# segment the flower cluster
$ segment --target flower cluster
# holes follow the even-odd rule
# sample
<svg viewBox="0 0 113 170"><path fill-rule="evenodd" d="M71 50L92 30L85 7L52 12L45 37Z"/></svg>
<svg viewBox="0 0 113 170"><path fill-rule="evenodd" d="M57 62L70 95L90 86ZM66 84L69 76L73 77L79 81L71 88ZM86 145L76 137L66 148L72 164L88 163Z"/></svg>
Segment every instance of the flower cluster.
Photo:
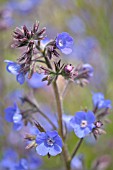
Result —
<svg viewBox="0 0 113 170"><path fill-rule="evenodd" d="M34 89L27 94L24 94L21 98L22 104L26 109L21 111L16 104L12 106L5 109L5 118L7 122L13 123L13 128L16 130L20 130L23 126L27 126L29 131L24 138L27 140L27 144L26 149L35 148L36 153L41 156L46 156L50 157L62 154L64 159L65 163L67 169L74 168L82 169L83 165L83 159L76 157L76 153L80 146L82 142L83 138L91 134L96 140L98 135L104 134L105 132L102 126L105 122L106 116L111 108L111 101L105 99L103 93L93 93L92 99L93 103L93 109L89 110L85 109L80 111L77 111L74 116L72 115L68 115L63 113L62 103L65 92L67 87L64 87L63 91L64 92L60 93L57 79L63 77L63 81L68 83L65 85L68 85L71 81L83 87L90 82L90 78L93 77L94 71L93 67L89 63L83 64L79 64L75 66L70 63L62 63L61 53L68 55L72 52L72 46L75 40L67 32L63 32L59 34L51 40L47 40L45 35L46 31L45 27L39 30L39 22L36 22L30 31L25 25L23 27L15 29L13 37L14 37L14 41L12 45L13 48L19 48L24 47L24 53L19 57L18 57L16 62L5 60L6 65L6 70L10 73L16 76L16 81L22 85L26 81L29 87ZM41 108L35 97L34 92L37 92L36 88L45 87L45 84L47 80L47 85L52 85L54 93L57 107L56 114L52 114L52 111L47 109ZM75 134L80 140L71 156L69 152L66 144L68 135L73 129ZM18 170L36 169L35 164L31 163L31 158L22 158L12 166ZM35 163L35 159L33 158L33 159Z"/></svg>

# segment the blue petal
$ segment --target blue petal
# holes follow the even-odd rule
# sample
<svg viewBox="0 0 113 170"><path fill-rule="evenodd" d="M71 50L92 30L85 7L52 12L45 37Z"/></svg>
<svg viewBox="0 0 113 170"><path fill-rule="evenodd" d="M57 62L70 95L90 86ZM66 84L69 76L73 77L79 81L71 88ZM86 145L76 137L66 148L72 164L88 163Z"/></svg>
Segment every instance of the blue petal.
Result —
<svg viewBox="0 0 113 170"><path fill-rule="evenodd" d="M54 138L55 142L55 144L59 145L61 148L63 144L62 141L61 137L58 135L58 136Z"/></svg>
<svg viewBox="0 0 113 170"><path fill-rule="evenodd" d="M13 116L15 112L15 109L13 107L9 107L4 110L5 112L5 117L6 121L11 122L13 122Z"/></svg>
<svg viewBox="0 0 113 170"><path fill-rule="evenodd" d="M74 128L74 131L77 137L82 138L84 138L86 135L84 129L81 129L80 126L76 126L76 128Z"/></svg>
<svg viewBox="0 0 113 170"><path fill-rule="evenodd" d="M20 69L20 65L14 62L15 63L8 63L7 68L6 66L7 71L15 75L18 75Z"/></svg>
<svg viewBox="0 0 113 170"><path fill-rule="evenodd" d="M46 133L48 137L53 138L57 136L58 136L58 132L56 131L47 131Z"/></svg>
<svg viewBox="0 0 113 170"><path fill-rule="evenodd" d="M16 78L17 82L20 82L18 83L23 84L25 81L25 75L22 73L21 73L17 75Z"/></svg>
<svg viewBox="0 0 113 170"><path fill-rule="evenodd" d="M92 98L94 106L96 107L101 100L104 100L104 95L101 93L93 93L93 97Z"/></svg>
<svg viewBox="0 0 113 170"><path fill-rule="evenodd" d="M36 142L37 144L41 144L42 143L46 140L47 136L45 132L41 132L37 134L36 138Z"/></svg>
<svg viewBox="0 0 113 170"><path fill-rule="evenodd" d="M39 155L44 156L48 154L49 152L49 147L47 147L43 144L45 143L42 143L36 147L36 150Z"/></svg>
<svg viewBox="0 0 113 170"><path fill-rule="evenodd" d="M17 131L18 131L22 128L23 124L23 122L21 121L17 123L14 123L13 125L13 129Z"/></svg>
<svg viewBox="0 0 113 170"><path fill-rule="evenodd" d="M62 148L58 145L55 144L54 146L50 147L49 152L49 153L51 156L55 156L61 153L62 152Z"/></svg>
<svg viewBox="0 0 113 170"><path fill-rule="evenodd" d="M93 123L96 121L96 118L93 112L92 111L88 111L86 117L88 124Z"/></svg>
<svg viewBox="0 0 113 170"><path fill-rule="evenodd" d="M72 49L70 48L65 48L61 49L61 52L67 55L71 53L72 51Z"/></svg>

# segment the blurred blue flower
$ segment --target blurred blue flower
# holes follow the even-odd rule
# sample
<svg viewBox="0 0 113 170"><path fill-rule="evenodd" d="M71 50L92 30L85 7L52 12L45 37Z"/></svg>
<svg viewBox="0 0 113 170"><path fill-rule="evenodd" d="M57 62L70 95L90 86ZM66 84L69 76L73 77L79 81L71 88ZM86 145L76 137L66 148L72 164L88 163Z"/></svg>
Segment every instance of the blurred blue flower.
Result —
<svg viewBox="0 0 113 170"><path fill-rule="evenodd" d="M94 72L94 71L93 67L89 64L83 64L82 69L81 67L81 71L82 71L86 72L87 70L87 74L88 78L92 77Z"/></svg>
<svg viewBox="0 0 113 170"><path fill-rule="evenodd" d="M71 169L73 170L77 169L75 170L83 170L83 155L81 154L76 156L72 159L71 164Z"/></svg>
<svg viewBox="0 0 113 170"><path fill-rule="evenodd" d="M22 96L23 98L24 90L22 89L16 89L14 90L9 93L8 94L5 98L5 99L14 103L14 102L21 101Z"/></svg>
<svg viewBox="0 0 113 170"><path fill-rule="evenodd" d="M31 12L33 9L34 8L43 0L20 0L14 1L16 0L10 0L8 4L7 5L9 9L11 9L16 12L20 12L21 14L24 13L22 14L27 14Z"/></svg>
<svg viewBox="0 0 113 170"><path fill-rule="evenodd" d="M21 68L21 67L18 63L11 61L7 60L3 61L7 63L7 64L6 68L9 73L16 75L16 79L18 83L19 82L21 84L23 84L25 80L25 76L23 72L20 72Z"/></svg>
<svg viewBox="0 0 113 170"><path fill-rule="evenodd" d="M98 109L111 108L112 108L111 104L111 100L106 99L108 100L105 99L103 94L99 92L97 93L93 93L93 94L92 98L94 107L96 107Z"/></svg>
<svg viewBox="0 0 113 170"><path fill-rule="evenodd" d="M69 20L67 24L67 25L72 32L76 34L80 34L85 33L86 27L85 29L85 24L82 19L78 16L72 16Z"/></svg>
<svg viewBox="0 0 113 170"><path fill-rule="evenodd" d="M24 158L21 158L19 162L20 163L17 163L16 167L15 165L15 170L28 170L29 169L28 165L28 161Z"/></svg>
<svg viewBox="0 0 113 170"><path fill-rule="evenodd" d="M70 124L70 120L71 120L73 116L69 115L63 114L63 119L62 117L64 124L65 127L66 125L66 130L69 132L71 132L73 129Z"/></svg>
<svg viewBox="0 0 113 170"><path fill-rule="evenodd" d="M3 157L0 161L0 169L3 168L3 169L14 170L14 168L18 159L18 156L17 151L16 153L13 149L9 148L5 150L3 156Z"/></svg>
<svg viewBox="0 0 113 170"><path fill-rule="evenodd" d="M72 52L72 48L71 50L73 43L73 39L67 32L63 32L59 34L58 34L56 38L56 45L59 50L63 53L66 54L70 54Z"/></svg>
<svg viewBox="0 0 113 170"><path fill-rule="evenodd" d="M73 48L73 55L74 53L73 57L75 58L75 57L80 60L81 60L86 63L90 60L91 60L96 51L98 52L99 43L98 42L96 38L94 37L88 36L82 39L79 39L78 42L76 40L76 44Z"/></svg>
<svg viewBox="0 0 113 170"><path fill-rule="evenodd" d="M4 111L5 111L5 117L6 121L14 123L13 124L13 129L17 131L21 129L23 125L22 116L20 113L20 111L16 103L14 103L14 106L6 108Z"/></svg>
<svg viewBox="0 0 113 170"><path fill-rule="evenodd" d="M12 15L12 11L7 9L2 9L4 10L0 10L0 29L3 29L1 30L6 29L12 26L13 22Z"/></svg>
<svg viewBox="0 0 113 170"><path fill-rule="evenodd" d="M58 135L57 131L48 131L46 132L42 132L38 133L38 135L36 137L36 142L38 145L36 148L37 153L42 156L44 156L48 154L52 156L56 156L56 155L61 153L62 151L62 140L60 136Z"/></svg>
<svg viewBox="0 0 113 170"><path fill-rule="evenodd" d="M74 131L77 137L82 138L83 138L87 135L92 132L93 128L95 127L94 123L96 119L94 113L91 111L86 112L84 111L78 111L80 112L76 112L75 116L70 120L70 124L74 129Z"/></svg>
<svg viewBox="0 0 113 170"><path fill-rule="evenodd" d="M38 157L37 154L34 154L37 152L29 154L27 158L28 162L29 169L32 170L38 169L42 164L43 163L41 158Z"/></svg>
<svg viewBox="0 0 113 170"><path fill-rule="evenodd" d="M34 88L41 88L45 86L47 84L41 80L45 77L43 75L36 72L37 73L34 73L30 79L26 78L26 80L28 84L29 87Z"/></svg>
<svg viewBox="0 0 113 170"><path fill-rule="evenodd" d="M85 140L86 144L93 145L95 145L97 141L94 136L95 135L91 134L87 136L86 135Z"/></svg>

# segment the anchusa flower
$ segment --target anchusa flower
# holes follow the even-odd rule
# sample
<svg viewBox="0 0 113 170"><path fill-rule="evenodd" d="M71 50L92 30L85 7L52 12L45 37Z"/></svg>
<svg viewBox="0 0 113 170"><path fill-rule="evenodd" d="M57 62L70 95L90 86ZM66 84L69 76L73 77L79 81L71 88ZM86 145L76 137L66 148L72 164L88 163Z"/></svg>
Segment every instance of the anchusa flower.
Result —
<svg viewBox="0 0 113 170"><path fill-rule="evenodd" d="M56 38L56 45L59 50L63 53L68 55L69 54L72 52L73 39L67 32L63 32L59 34L58 34Z"/></svg>
<svg viewBox="0 0 113 170"><path fill-rule="evenodd" d="M12 122L13 124L13 129L18 131L19 130L21 129L23 125L22 116L20 112L20 110L15 102L14 105L5 109L4 112L5 110L5 118L7 122Z"/></svg>
<svg viewBox="0 0 113 170"><path fill-rule="evenodd" d="M72 170L76 170L74 169L79 170L83 170L83 162L84 156L81 154L76 156L72 159L71 164L71 166Z"/></svg>
<svg viewBox="0 0 113 170"><path fill-rule="evenodd" d="M84 111L78 111L80 112L76 112L75 116L70 120L70 125L72 126L77 137L82 138L83 138L88 135L88 134L92 132L92 131L95 127L95 123L94 125L96 119L94 113L91 111L86 112Z"/></svg>
<svg viewBox="0 0 113 170"><path fill-rule="evenodd" d="M3 156L1 160L0 161L0 169L3 169L1 168L11 170L16 170L14 168L18 159L18 155L16 151L15 150L11 148L8 148L4 150Z"/></svg>
<svg viewBox="0 0 113 170"><path fill-rule="evenodd" d="M8 72L14 75L16 75L16 78L17 82L20 82L18 83L23 84L25 81L25 76L24 72L21 71L21 65L15 62L7 60L3 61L7 63L7 67L6 68Z"/></svg>
<svg viewBox="0 0 113 170"><path fill-rule="evenodd" d="M36 149L37 153L42 156L48 155L49 156L55 156L61 153L62 151L62 147L63 143L62 145L62 140L60 136L59 136L57 131L49 131L45 132L41 132L37 134L36 139L37 146Z"/></svg>
<svg viewBox="0 0 113 170"><path fill-rule="evenodd" d="M111 109L112 105L111 107L111 101L109 99L105 99L103 94L99 92L97 93L93 93L92 99L93 101L94 108L101 109L107 109L107 108Z"/></svg>

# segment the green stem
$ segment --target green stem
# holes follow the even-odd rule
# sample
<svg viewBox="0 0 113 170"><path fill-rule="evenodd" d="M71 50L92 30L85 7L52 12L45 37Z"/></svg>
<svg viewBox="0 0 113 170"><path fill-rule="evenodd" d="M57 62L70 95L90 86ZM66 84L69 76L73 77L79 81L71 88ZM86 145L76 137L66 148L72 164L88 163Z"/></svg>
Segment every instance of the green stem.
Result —
<svg viewBox="0 0 113 170"><path fill-rule="evenodd" d="M81 145L83 141L83 138L81 138L78 142L72 154L71 159L71 161L76 154Z"/></svg>

